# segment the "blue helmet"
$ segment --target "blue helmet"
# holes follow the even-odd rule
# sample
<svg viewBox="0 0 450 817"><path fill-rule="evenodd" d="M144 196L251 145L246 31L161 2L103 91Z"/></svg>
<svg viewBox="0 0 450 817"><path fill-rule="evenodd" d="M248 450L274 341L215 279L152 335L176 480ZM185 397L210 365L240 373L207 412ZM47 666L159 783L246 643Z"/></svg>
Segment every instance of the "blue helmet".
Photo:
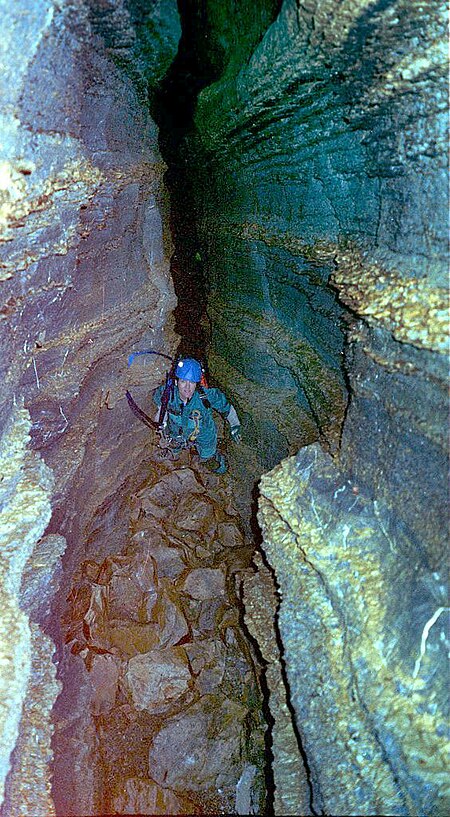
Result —
<svg viewBox="0 0 450 817"><path fill-rule="evenodd" d="M179 361L176 366L175 371L175 377L196 383L199 383L202 377L202 372L201 365L195 359L187 358Z"/></svg>

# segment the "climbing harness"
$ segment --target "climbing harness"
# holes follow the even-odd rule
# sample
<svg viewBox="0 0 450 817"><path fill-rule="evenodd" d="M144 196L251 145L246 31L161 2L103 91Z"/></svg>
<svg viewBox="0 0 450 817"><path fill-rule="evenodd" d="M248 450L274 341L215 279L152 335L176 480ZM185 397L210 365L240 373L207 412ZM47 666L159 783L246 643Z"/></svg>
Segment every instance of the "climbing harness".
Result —
<svg viewBox="0 0 450 817"><path fill-rule="evenodd" d="M161 450L161 455L163 458L170 457L174 460L178 459L179 454L183 451L188 451L190 454L194 449L194 443L184 437L174 436L167 436L164 429L162 429L160 437L159 447Z"/></svg>

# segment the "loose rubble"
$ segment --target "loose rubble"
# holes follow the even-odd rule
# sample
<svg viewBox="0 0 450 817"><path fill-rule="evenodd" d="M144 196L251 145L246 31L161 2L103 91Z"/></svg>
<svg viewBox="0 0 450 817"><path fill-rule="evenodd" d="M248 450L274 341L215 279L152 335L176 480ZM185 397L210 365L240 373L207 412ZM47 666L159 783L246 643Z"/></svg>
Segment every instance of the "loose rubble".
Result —
<svg viewBox="0 0 450 817"><path fill-rule="evenodd" d="M114 813L190 814L203 813L261 813L264 801L264 733L259 686L251 650L241 628L233 573L247 569L251 556L231 500L231 488L228 480L204 473L186 451L179 462L149 462L148 477L131 499L129 535L120 552L109 555L103 561L85 560L76 574L64 618L67 648L75 661L82 660L90 685L90 712L98 742L96 775L100 778L98 809Z"/></svg>

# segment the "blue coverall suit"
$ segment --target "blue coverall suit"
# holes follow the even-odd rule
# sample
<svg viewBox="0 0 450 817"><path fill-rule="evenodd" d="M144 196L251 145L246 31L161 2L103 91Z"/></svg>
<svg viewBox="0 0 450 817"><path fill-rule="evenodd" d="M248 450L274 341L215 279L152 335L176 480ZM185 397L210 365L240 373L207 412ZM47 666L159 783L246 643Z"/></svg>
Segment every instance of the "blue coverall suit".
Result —
<svg viewBox="0 0 450 817"><path fill-rule="evenodd" d="M180 397L177 385L175 385L173 398L169 401L167 409L167 431L174 441L178 438L181 444L185 441L193 442L201 459L209 459L215 455L217 446L217 431L212 412L213 408L227 418L231 405L224 394L217 388L205 388L201 390L204 397L210 404L210 408L206 407L197 389L187 404L183 403ZM160 406L164 385L162 385L153 393L153 400L157 406Z"/></svg>

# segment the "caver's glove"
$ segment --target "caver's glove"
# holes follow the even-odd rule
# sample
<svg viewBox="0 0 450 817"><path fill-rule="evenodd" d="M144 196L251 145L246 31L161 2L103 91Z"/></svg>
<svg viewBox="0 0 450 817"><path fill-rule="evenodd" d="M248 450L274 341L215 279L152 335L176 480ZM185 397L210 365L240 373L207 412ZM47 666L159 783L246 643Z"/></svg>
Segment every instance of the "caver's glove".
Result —
<svg viewBox="0 0 450 817"><path fill-rule="evenodd" d="M241 432L241 427L239 418L234 407L230 404L230 408L226 418L229 424L230 428L231 435L234 442L239 443L242 441Z"/></svg>
<svg viewBox="0 0 450 817"><path fill-rule="evenodd" d="M242 442L241 430L241 426L239 425L235 425L230 428L232 438L234 442L238 443Z"/></svg>
<svg viewBox="0 0 450 817"><path fill-rule="evenodd" d="M213 473L223 475L227 470L227 464L224 457L220 452L216 451L214 456L204 461L207 469Z"/></svg>

